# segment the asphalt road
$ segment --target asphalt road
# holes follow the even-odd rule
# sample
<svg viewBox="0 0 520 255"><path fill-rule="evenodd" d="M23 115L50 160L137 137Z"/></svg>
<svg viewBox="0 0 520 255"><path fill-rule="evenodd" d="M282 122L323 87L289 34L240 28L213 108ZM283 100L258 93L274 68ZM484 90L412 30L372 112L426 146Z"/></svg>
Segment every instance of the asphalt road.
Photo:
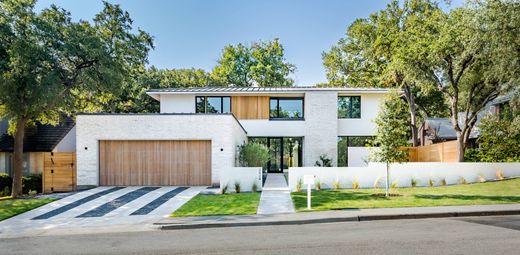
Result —
<svg viewBox="0 0 520 255"><path fill-rule="evenodd" d="M520 254L520 216L505 216L501 217L481 217L379 221L317 224L285 226L239 227L190 230L146 231L141 232L101 233L55 236L0 239L0 253L5 254L300 254L466 254Z"/></svg>

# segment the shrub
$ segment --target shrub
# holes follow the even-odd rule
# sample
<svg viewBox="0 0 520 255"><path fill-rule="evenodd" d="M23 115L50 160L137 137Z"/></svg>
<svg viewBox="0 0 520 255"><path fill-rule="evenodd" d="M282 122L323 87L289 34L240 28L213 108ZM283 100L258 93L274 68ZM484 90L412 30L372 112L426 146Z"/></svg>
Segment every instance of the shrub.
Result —
<svg viewBox="0 0 520 255"><path fill-rule="evenodd" d="M418 186L417 185L417 181L418 182L416 178L412 177L410 183L411 181L411 186L414 187Z"/></svg>
<svg viewBox="0 0 520 255"><path fill-rule="evenodd" d="M459 177L458 183L461 184L466 184L467 182L465 178L461 176L462 177Z"/></svg>
<svg viewBox="0 0 520 255"><path fill-rule="evenodd" d="M239 182L235 182L234 184L235 190L236 193L240 193L241 189L241 184Z"/></svg>
<svg viewBox="0 0 520 255"><path fill-rule="evenodd" d="M355 178L352 183L352 189L359 189L360 187L359 182L357 178Z"/></svg>
<svg viewBox="0 0 520 255"><path fill-rule="evenodd" d="M23 193L26 194L30 191L32 190L37 192L38 193L42 193L42 175L40 174L32 174L28 176L24 176L22 179L23 187Z"/></svg>
<svg viewBox="0 0 520 255"><path fill-rule="evenodd" d="M375 181L374 180L373 188L376 189L380 188L380 181L381 177L379 177L381 176L377 177Z"/></svg>
<svg viewBox="0 0 520 255"><path fill-rule="evenodd" d="M0 197L5 196L9 196L11 195L9 187L5 186L4 188L0 193Z"/></svg>
<svg viewBox="0 0 520 255"><path fill-rule="evenodd" d="M340 189L340 182L338 177L337 176L333 183L333 189L336 190Z"/></svg>
<svg viewBox="0 0 520 255"><path fill-rule="evenodd" d="M439 184L441 186L446 186L447 184L446 180L447 179L444 178L440 179Z"/></svg>
<svg viewBox="0 0 520 255"><path fill-rule="evenodd" d="M315 162L315 166L322 167L331 167L332 165L332 159L327 156L326 154L322 154L319 158L319 160Z"/></svg>
<svg viewBox="0 0 520 255"><path fill-rule="evenodd" d="M255 181L252 186L252 192L257 192L258 191L258 187L256 183L256 181Z"/></svg>
<svg viewBox="0 0 520 255"><path fill-rule="evenodd" d="M239 161L242 166L253 167L263 167L270 159L269 151L267 147L261 144L257 143L247 143L239 146Z"/></svg>
<svg viewBox="0 0 520 255"><path fill-rule="evenodd" d="M496 175L499 180L503 180L504 178L504 174L502 170L497 170L496 173Z"/></svg>
<svg viewBox="0 0 520 255"><path fill-rule="evenodd" d="M482 182L486 182L486 180L484 176L483 175L479 175L478 178L479 178L479 182L484 183Z"/></svg>
<svg viewBox="0 0 520 255"><path fill-rule="evenodd" d="M303 182L301 178L300 177L297 181L296 186L296 190L297 192L301 192L302 188Z"/></svg>
<svg viewBox="0 0 520 255"><path fill-rule="evenodd" d="M397 189L398 188L398 184L397 180L393 180L395 181L392 181L391 186L392 189Z"/></svg>
<svg viewBox="0 0 520 255"><path fill-rule="evenodd" d="M12 179L8 174L4 173L0 173L0 190L4 191L6 187L7 188L10 189L12 186Z"/></svg>
<svg viewBox="0 0 520 255"><path fill-rule="evenodd" d="M317 180L316 178L315 185L316 190L319 190L317 191L321 190L321 182L318 178Z"/></svg>
<svg viewBox="0 0 520 255"><path fill-rule="evenodd" d="M29 196L34 196L38 194L37 191L33 190L30 190L28 193Z"/></svg>
<svg viewBox="0 0 520 255"><path fill-rule="evenodd" d="M226 194L228 189L228 184L226 184L222 187L221 192L222 194Z"/></svg>
<svg viewBox="0 0 520 255"><path fill-rule="evenodd" d="M434 185L434 181L430 176L428 183L429 187L433 187Z"/></svg>

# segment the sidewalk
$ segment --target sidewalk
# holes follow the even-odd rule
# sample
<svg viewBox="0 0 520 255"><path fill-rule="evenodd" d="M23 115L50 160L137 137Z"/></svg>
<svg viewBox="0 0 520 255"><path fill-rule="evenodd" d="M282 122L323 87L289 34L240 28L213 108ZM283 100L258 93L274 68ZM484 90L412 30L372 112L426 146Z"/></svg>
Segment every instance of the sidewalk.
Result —
<svg viewBox="0 0 520 255"><path fill-rule="evenodd" d="M225 227L248 226L277 225L292 225L322 223L378 220L401 219L435 218L448 217L482 216L499 215L513 215L520 214L520 204L504 204L502 205L455 206L425 207L393 208L375 209L353 209L317 212L259 215L222 216L190 217L166 218L154 224L157 228L165 230L176 229L189 229L206 228Z"/></svg>
<svg viewBox="0 0 520 255"><path fill-rule="evenodd" d="M288 186L283 173L268 173L266 181L264 186L263 186L258 208L257 210L257 214L269 214L290 213L294 213L295 211Z"/></svg>

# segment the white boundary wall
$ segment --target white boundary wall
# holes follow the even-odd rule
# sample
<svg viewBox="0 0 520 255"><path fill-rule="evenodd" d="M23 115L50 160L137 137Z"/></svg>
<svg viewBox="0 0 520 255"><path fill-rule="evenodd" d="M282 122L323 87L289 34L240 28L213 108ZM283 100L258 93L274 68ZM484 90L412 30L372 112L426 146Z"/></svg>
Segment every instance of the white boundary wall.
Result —
<svg viewBox="0 0 520 255"><path fill-rule="evenodd" d="M463 177L467 183L479 182L479 176L483 177L487 180L497 179L497 172L501 171L505 177L516 177L520 176L520 163L445 163L415 162L413 163L391 164L390 171L390 183L396 181L399 187L410 187L412 178L417 179L417 186L427 186L431 177L437 187L441 180L445 179L448 185L458 183L460 178ZM339 180L341 188L351 188L353 181L357 179L361 188L373 188L377 178L380 178L379 186L384 188L386 167L384 163L368 163L368 167L298 167L289 169L289 186L292 191L296 191L296 185L299 178L303 179L303 175L316 175L322 184L322 189L331 189L335 180Z"/></svg>
<svg viewBox="0 0 520 255"><path fill-rule="evenodd" d="M258 192L262 189L262 167L230 167L228 168L223 168L220 173L220 186L221 190L227 183L228 187L228 192L235 192L235 182L240 182L241 192L247 192L252 191L252 187L254 183L256 183Z"/></svg>

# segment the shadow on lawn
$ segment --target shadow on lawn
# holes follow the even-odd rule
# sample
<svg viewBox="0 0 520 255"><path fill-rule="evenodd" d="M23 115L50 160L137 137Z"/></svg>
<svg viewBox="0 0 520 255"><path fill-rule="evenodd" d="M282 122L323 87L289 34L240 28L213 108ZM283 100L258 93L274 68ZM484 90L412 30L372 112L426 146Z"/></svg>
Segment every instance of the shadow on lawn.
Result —
<svg viewBox="0 0 520 255"><path fill-rule="evenodd" d="M474 195L456 195L452 194L442 195L431 195L421 194L417 194L413 196L416 198L423 199L430 199L434 200L447 199L468 200L483 200L496 201L505 202L520 203L520 196L496 196Z"/></svg>
<svg viewBox="0 0 520 255"><path fill-rule="evenodd" d="M392 198L373 196L372 197L373 193L360 191L352 192L345 192L330 190L325 191L312 192L312 203L314 207L318 207L329 204L339 201L382 201L391 199ZM293 199L295 203L296 207L306 207L307 200L307 196L305 192L293 194ZM356 208L340 208L343 209L358 209Z"/></svg>

